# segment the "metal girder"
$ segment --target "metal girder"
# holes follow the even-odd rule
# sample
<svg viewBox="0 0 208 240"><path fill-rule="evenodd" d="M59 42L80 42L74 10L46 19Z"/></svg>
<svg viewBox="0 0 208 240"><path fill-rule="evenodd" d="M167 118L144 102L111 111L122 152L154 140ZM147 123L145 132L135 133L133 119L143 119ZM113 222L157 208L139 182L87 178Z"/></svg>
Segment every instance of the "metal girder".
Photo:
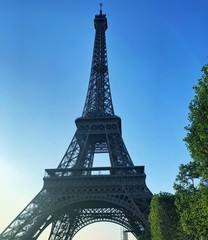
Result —
<svg viewBox="0 0 208 240"><path fill-rule="evenodd" d="M30 239L26 237L30 236L32 240L32 238L31 234L34 235L34 232L38 234L38 231L42 224L40 224L40 219L44 217L44 222L46 223L50 222L51 215L50 214L46 216L46 213L44 216L44 211L47 207L49 202L52 201L48 197L47 191L43 188L36 196L23 210L14 220L2 233L0 236L1 240L5 239L6 240L17 240L22 239L20 240L28 239Z"/></svg>
<svg viewBox="0 0 208 240"><path fill-rule="evenodd" d="M21 240L36 239L47 226L52 222L53 224L50 240L55 239L70 239L83 227L91 223L104 220L117 223L122 225L129 229L136 235L145 227L148 225L146 218L147 218L149 202L151 198L151 193L145 184L145 175L136 173L111 176L111 174L105 175L96 175L84 176L79 174L68 176L62 176L65 174L60 174L61 169L54 169L54 171L59 171L58 175L50 172L44 179L44 188L18 216L1 235L0 240ZM118 213L123 215L121 222L117 219ZM109 167L109 172L112 170ZM63 173L66 170L62 169Z"/></svg>
<svg viewBox="0 0 208 240"><path fill-rule="evenodd" d="M83 117L94 117L113 116L114 112L110 88L109 75L108 71L107 52L106 43L105 32L107 28L107 20L105 15L97 15L95 18L95 29L96 29L94 46L93 53L91 70L89 83L87 95L82 116Z"/></svg>
<svg viewBox="0 0 208 240"><path fill-rule="evenodd" d="M76 123L78 128L73 139L64 156L58 168L84 168L89 168L93 166L93 162L94 154L98 152L101 153L109 153L109 157L110 161L112 167L120 167L118 166L126 167L133 166L133 163L128 152L121 135L120 126L121 121L119 117L115 116L110 118L102 118L97 121L93 120L92 122L91 118L80 118L76 120Z"/></svg>
<svg viewBox="0 0 208 240"><path fill-rule="evenodd" d="M51 240L55 240L64 239L71 240L76 234L79 231L86 226L93 223L100 222L110 222L118 224L124 227L130 231L134 233L136 228L137 229L141 228L140 232L141 231L143 230L136 219L134 225L133 225L129 222L129 218L128 213L125 212L125 209L120 209L112 208L108 207L110 208L82 208L76 209L72 212L65 214L58 219L55 223L52 228L51 234L49 238Z"/></svg>

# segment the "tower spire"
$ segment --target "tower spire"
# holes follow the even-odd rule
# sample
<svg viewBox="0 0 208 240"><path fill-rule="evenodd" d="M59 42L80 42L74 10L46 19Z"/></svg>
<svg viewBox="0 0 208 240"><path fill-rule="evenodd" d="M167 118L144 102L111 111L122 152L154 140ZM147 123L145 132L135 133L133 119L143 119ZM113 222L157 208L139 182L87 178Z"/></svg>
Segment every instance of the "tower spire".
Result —
<svg viewBox="0 0 208 240"><path fill-rule="evenodd" d="M102 3L100 3L100 15L102 15Z"/></svg>
<svg viewBox="0 0 208 240"><path fill-rule="evenodd" d="M88 89L82 117L97 117L114 115L111 93L110 88L108 68L107 55L106 41L105 32L107 28L107 19L105 14L102 14L102 2L100 5L100 14L95 16L94 23L95 31L96 29L95 35L94 46L92 60L91 70Z"/></svg>

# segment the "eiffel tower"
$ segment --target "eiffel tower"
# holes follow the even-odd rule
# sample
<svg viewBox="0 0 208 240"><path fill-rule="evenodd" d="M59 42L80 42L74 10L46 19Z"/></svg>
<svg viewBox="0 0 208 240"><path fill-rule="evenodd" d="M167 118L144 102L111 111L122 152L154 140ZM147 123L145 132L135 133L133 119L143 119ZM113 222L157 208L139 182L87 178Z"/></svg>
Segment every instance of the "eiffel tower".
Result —
<svg viewBox="0 0 208 240"><path fill-rule="evenodd" d="M56 169L46 169L43 188L34 198L0 235L0 240L34 240L38 238L47 226L51 225L51 231L49 236L49 240L71 240L79 230L88 225L97 222L105 221L115 223L121 225L137 238L148 225L147 219L149 211L149 206L152 194L145 183L146 176L144 172L144 166L134 166L126 147L122 138L121 125L121 119L114 114L109 80L106 43L105 32L107 28L107 20L106 15L102 13L102 5L99 14L95 16L94 22L95 32L95 37L91 70L87 95L82 115L81 117L76 119L75 122L77 129L71 142L59 165ZM110 167L97 167L93 166L94 154L109 153Z"/></svg>

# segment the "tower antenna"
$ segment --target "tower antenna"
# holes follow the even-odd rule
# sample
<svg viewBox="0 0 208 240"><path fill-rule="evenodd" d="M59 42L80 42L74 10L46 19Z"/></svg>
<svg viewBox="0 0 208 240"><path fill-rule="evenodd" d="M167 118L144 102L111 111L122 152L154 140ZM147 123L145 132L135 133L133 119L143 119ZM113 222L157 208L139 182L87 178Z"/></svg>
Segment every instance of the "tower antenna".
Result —
<svg viewBox="0 0 208 240"><path fill-rule="evenodd" d="M104 4L100 3L100 15L102 15L102 5Z"/></svg>

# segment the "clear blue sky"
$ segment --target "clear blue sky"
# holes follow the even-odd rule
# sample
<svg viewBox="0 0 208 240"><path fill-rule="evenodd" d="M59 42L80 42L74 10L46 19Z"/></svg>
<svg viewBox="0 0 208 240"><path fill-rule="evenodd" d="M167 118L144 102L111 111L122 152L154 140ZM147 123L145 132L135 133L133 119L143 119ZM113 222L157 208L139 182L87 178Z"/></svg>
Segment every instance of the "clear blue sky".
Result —
<svg viewBox="0 0 208 240"><path fill-rule="evenodd" d="M41 0L0 0L0 167L1 171L0 178L1 197L0 204L0 230L4 229L11 221L41 189L45 168L56 168L67 148L76 130L74 120L81 115L84 105L89 78L94 38L94 29L93 25L94 15L99 12L99 1ZM147 176L147 185L154 194L163 191L174 193L172 186L178 171L179 164L188 162L190 157L182 140L186 134L184 128L188 123L188 105L194 95L192 87L201 76L201 68L207 62L208 24L208 0L202 0L147 0L111 1L103 0L103 12L107 14L109 28L106 33L110 79L114 107L116 114L122 118L123 136L126 145L135 165L144 165ZM111 225L94 224L77 234L76 240L120 239L119 228ZM109 229L103 233L102 229Z"/></svg>

